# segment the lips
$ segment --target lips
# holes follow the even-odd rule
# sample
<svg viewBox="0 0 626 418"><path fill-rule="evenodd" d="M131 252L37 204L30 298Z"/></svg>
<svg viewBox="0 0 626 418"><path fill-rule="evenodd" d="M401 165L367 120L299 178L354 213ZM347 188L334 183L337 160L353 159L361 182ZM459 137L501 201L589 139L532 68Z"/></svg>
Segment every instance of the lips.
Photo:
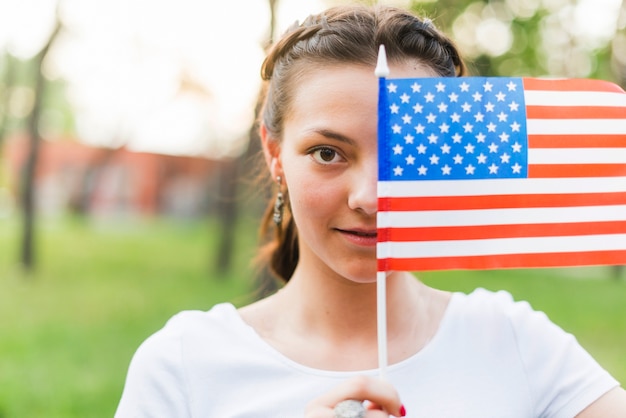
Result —
<svg viewBox="0 0 626 418"><path fill-rule="evenodd" d="M363 246L375 246L377 241L377 230L361 229L337 229L347 240L355 244Z"/></svg>

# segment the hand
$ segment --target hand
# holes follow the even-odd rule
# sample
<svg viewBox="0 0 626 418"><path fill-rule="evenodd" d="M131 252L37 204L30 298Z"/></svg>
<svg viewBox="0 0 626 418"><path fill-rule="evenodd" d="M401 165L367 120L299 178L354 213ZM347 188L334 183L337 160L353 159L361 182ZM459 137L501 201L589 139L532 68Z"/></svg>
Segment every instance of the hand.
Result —
<svg viewBox="0 0 626 418"><path fill-rule="evenodd" d="M359 376L346 381L335 388L310 402L307 406L305 412L305 418L335 418L334 407L340 402L345 400L352 399L366 402L366 418L387 418L391 415L398 417L402 417L406 415L404 408L401 403L398 393L389 383L379 379L363 376Z"/></svg>

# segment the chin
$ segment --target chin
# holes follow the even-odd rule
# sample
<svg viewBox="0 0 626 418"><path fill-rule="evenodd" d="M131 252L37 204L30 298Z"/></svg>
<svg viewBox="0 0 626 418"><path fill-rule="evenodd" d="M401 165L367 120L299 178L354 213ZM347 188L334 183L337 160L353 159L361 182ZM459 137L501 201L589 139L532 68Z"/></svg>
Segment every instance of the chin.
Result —
<svg viewBox="0 0 626 418"><path fill-rule="evenodd" d="M372 283L376 282L377 277L377 273L376 268L366 269L362 269L364 267L360 266L353 270L347 272L344 276L345 278L354 282L361 283Z"/></svg>

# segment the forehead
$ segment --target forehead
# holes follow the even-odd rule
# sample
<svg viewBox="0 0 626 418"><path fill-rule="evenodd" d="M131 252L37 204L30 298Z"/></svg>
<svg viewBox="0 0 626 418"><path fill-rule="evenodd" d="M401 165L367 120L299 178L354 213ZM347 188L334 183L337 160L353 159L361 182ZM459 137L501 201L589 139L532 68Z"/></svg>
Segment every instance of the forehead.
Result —
<svg viewBox="0 0 626 418"><path fill-rule="evenodd" d="M369 101L377 101L378 91L378 81L375 75L373 66L350 64L332 64L328 65L315 66L303 71L293 85L290 114L297 113L302 106L310 111L313 107L322 108L331 101L341 102L345 107L357 106ZM417 62L400 63L390 64L390 78L418 77L432 77L437 75L434 70ZM287 119L291 115L287 114Z"/></svg>

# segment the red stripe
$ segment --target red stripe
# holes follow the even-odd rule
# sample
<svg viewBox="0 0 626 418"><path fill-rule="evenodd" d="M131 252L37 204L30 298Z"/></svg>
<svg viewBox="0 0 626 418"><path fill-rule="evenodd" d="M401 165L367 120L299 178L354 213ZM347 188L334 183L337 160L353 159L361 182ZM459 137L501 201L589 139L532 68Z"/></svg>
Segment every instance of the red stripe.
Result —
<svg viewBox="0 0 626 418"><path fill-rule="evenodd" d="M536 237L559 236L608 235L613 234L626 233L626 221L615 221L613 222L591 222L544 224L500 225L463 226L448 227L382 228L378 229L379 237L379 242L414 242L437 241L472 240L505 238L523 238Z"/></svg>
<svg viewBox="0 0 626 418"><path fill-rule="evenodd" d="M526 111L527 119L626 119L626 107L612 107L588 106L584 107L580 106L527 106Z"/></svg>
<svg viewBox="0 0 626 418"><path fill-rule="evenodd" d="M615 92L624 93L624 90L615 84L604 80L580 79L553 79L523 78L524 90L541 90L564 91L588 91Z"/></svg>
<svg viewBox="0 0 626 418"><path fill-rule="evenodd" d="M538 164L533 164L528 166L528 178L571 178L594 177L618 177L626 175L626 164Z"/></svg>
<svg viewBox="0 0 626 418"><path fill-rule="evenodd" d="M430 258L391 259L378 259L378 271L418 271L464 269L476 270L481 269L524 268L538 268L572 266L603 265L621 265L626 264L626 250L618 250L614 251L591 251L567 253L523 254L516 254L477 256Z"/></svg>
<svg viewBox="0 0 626 418"><path fill-rule="evenodd" d="M506 195L460 196L414 197L379 197L378 202L379 211L391 212L442 210L464 210L505 208L565 207L619 205L626 204L626 192L615 192L611 193L550 194Z"/></svg>
<svg viewBox="0 0 626 418"><path fill-rule="evenodd" d="M626 140L624 135L528 135L529 148L626 148Z"/></svg>

